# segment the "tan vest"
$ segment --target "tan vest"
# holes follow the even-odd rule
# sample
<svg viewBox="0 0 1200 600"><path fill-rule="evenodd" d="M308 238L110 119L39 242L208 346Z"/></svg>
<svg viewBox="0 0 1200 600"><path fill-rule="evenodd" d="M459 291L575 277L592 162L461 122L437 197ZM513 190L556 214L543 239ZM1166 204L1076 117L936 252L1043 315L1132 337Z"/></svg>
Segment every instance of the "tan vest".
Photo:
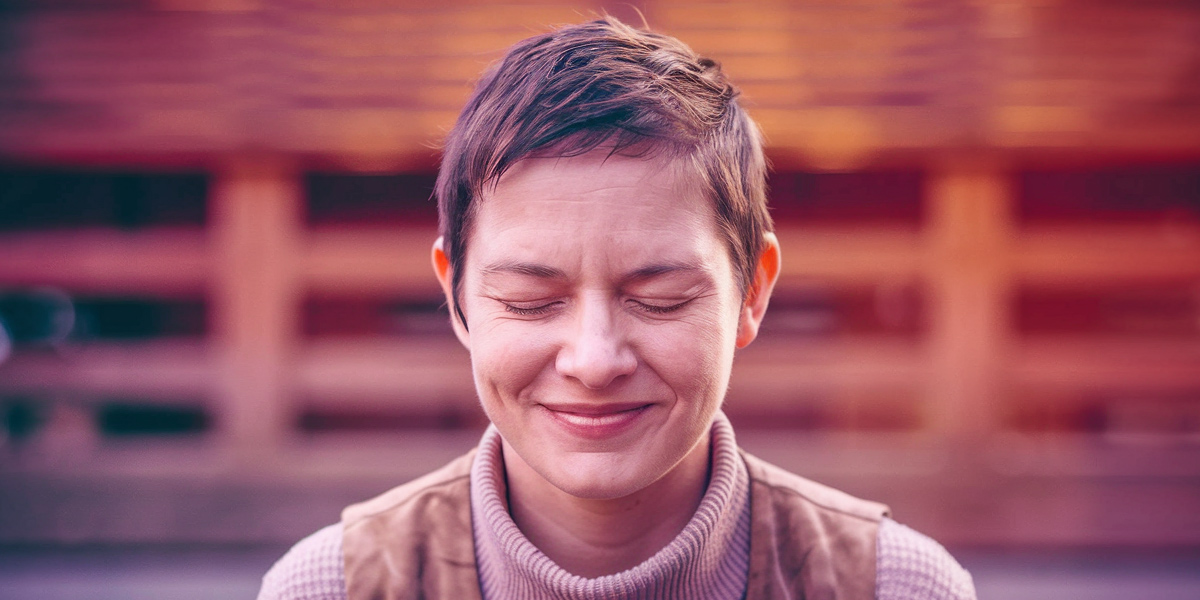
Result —
<svg viewBox="0 0 1200 600"><path fill-rule="evenodd" d="M470 506L469 477L474 450L438 470L367 501L347 507L342 513L344 563L348 600L448 599L457 600L481 600L481 595L476 568ZM752 519L747 600L803 599L810 600L872 600L875 592L876 540L879 520L888 514L888 507L854 497L787 472L743 452L749 473Z"/></svg>

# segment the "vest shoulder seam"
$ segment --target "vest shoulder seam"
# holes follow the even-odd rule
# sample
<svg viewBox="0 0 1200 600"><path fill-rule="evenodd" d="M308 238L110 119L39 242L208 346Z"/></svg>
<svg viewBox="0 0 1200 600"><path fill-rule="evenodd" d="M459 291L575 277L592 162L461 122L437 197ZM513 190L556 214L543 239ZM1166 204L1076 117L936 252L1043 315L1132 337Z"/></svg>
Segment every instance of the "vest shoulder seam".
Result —
<svg viewBox="0 0 1200 600"><path fill-rule="evenodd" d="M779 492L791 494L818 508L850 517L869 523L877 523L884 517L889 516L890 510L887 506L873 501L865 500L786 471L743 451L742 454L748 468L751 484L762 486L773 492ZM787 477L807 485L818 486L818 489L827 489L830 493L842 496L850 503L860 504L862 508L857 510L838 507L822 501L800 489L790 481L771 481L767 475L767 470L775 470ZM879 511L878 515L873 514L875 510Z"/></svg>
<svg viewBox="0 0 1200 600"><path fill-rule="evenodd" d="M803 499L807 502L823 510L834 512L863 521L875 523L881 520L822 503L802 492L786 485L773 484L761 479L751 477L752 483L761 485L773 492L777 491L791 494L799 497Z"/></svg>

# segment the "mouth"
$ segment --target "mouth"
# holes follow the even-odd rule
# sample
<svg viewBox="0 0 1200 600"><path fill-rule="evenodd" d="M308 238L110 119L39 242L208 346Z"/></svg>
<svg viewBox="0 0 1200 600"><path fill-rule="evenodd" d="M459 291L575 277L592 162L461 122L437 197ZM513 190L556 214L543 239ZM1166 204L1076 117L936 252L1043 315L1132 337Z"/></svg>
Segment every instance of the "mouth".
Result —
<svg viewBox="0 0 1200 600"><path fill-rule="evenodd" d="M651 405L636 403L623 403L619 404L595 405L542 405L549 415L572 434L589 439L598 439L612 437L624 431L638 421Z"/></svg>

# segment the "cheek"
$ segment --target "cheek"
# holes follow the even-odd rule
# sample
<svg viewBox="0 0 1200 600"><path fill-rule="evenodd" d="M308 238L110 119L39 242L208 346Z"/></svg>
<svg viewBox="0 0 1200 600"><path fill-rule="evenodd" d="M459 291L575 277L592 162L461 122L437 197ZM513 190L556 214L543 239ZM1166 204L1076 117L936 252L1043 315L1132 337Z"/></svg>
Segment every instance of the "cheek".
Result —
<svg viewBox="0 0 1200 600"><path fill-rule="evenodd" d="M477 333L473 328L470 352L477 391L485 404L511 401L519 397L522 391L527 390L554 359L554 348L537 331L532 332L525 328L513 327L516 323L484 324Z"/></svg>
<svg viewBox="0 0 1200 600"><path fill-rule="evenodd" d="M732 364L736 327L736 317L722 318L715 315L705 319L684 323L680 323L650 331L642 340L640 353L649 365L664 381L668 382L680 397L700 402L709 397L718 399L723 396Z"/></svg>

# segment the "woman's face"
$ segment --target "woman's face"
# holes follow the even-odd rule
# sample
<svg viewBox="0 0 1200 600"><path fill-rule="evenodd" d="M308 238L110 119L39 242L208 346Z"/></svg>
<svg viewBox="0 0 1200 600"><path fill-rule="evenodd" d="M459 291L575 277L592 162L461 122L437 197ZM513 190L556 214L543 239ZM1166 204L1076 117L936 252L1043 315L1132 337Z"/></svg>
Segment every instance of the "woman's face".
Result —
<svg viewBox="0 0 1200 600"><path fill-rule="evenodd" d="M460 297L470 330L458 332L471 353L475 384L485 412L509 445L536 473L562 491L581 498L619 498L637 492L664 476L704 439L727 388L743 304L730 258L719 234L709 200L679 182L670 162L613 156L599 151L572 158L530 158L517 163L479 203L470 239Z"/></svg>

